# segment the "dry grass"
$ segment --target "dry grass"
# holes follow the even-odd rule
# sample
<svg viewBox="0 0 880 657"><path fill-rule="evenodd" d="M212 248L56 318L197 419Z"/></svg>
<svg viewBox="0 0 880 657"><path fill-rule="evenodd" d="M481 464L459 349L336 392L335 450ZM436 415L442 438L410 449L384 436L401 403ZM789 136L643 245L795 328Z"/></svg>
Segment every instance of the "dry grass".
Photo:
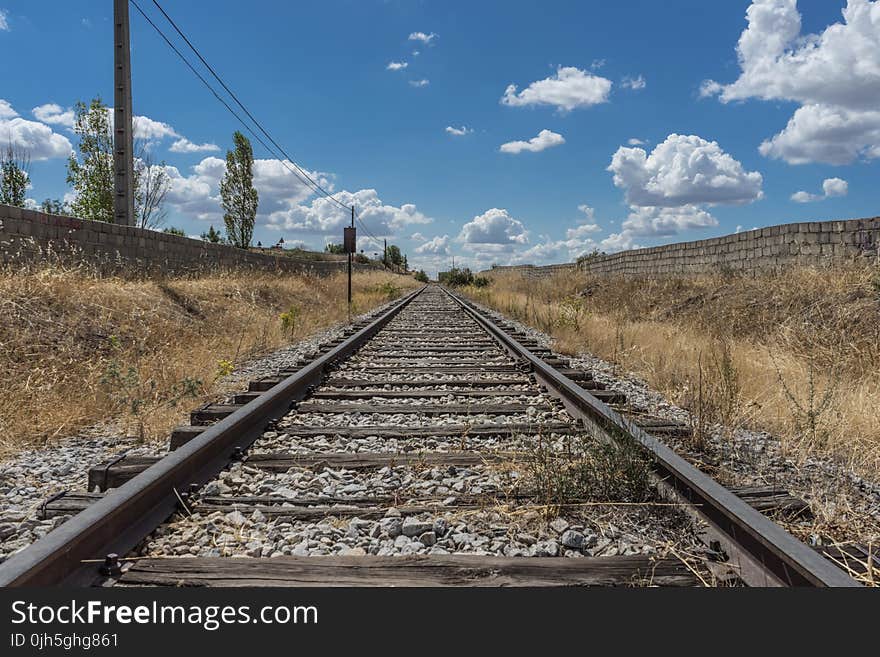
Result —
<svg viewBox="0 0 880 657"><path fill-rule="evenodd" d="M880 366L880 270L854 267L833 270L799 269L774 277L748 278L723 276L688 279L640 280L601 279L571 273L534 281L512 272L494 274L492 287L466 289L468 296L555 337L557 350L568 353L587 351L637 373L672 400L692 411L697 419L695 440L699 442L707 426L717 423L769 431L780 438L789 455L833 457L861 474L880 479Z"/></svg>
<svg viewBox="0 0 880 657"><path fill-rule="evenodd" d="M0 366L5 384L0 401L0 455L28 446L45 444L102 420L118 421L124 431L141 434L144 439L161 438L194 407L216 395L223 387L223 379L239 362L296 341L320 329L347 319L345 274L322 278L285 274L219 274L203 278L136 281L95 276L83 268L55 266L28 270L0 270ZM353 313L363 313L417 285L411 278L378 272L355 274Z"/></svg>

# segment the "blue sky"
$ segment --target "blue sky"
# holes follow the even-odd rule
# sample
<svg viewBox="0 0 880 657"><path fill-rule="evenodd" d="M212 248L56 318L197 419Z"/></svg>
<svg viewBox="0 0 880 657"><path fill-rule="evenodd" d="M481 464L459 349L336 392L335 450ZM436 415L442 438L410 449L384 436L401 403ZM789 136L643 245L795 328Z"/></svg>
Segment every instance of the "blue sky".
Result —
<svg viewBox="0 0 880 657"><path fill-rule="evenodd" d="M563 262L595 247L607 251L701 238L790 221L876 216L880 137L880 0L823 0L552 2L326 1L318 3L163 0L163 6L286 151L348 203L354 201L371 232L401 246L411 263L435 272L452 258L479 269L490 264ZM30 196L37 201L70 193L65 181L66 152L74 143L68 108L97 94L112 102L112 1L60 2L0 0L0 131L32 149ZM168 223L195 234L222 223L217 184L236 123L132 7L133 104L155 159L166 162L173 182ZM345 214L311 195L272 156L255 143L261 207L255 239L321 248L328 241L340 241ZM138 2L170 34L150 0ZM361 248L377 250L362 232Z"/></svg>

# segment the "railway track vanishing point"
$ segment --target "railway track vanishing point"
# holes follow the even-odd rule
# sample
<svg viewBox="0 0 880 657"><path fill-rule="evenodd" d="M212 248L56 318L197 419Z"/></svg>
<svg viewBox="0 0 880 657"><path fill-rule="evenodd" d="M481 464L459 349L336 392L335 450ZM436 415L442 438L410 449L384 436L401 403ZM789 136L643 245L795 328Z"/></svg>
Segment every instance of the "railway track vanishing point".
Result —
<svg viewBox="0 0 880 657"><path fill-rule="evenodd" d="M309 362L260 380L226 404L213 404L193 412L192 425L175 430L167 456L123 456L89 470L90 492L60 494L43 503L42 514L70 517L49 534L0 565L0 586L71 585L319 585L694 585L703 571L758 586L855 586L856 581L755 509L755 491L731 492L686 462L654 436L686 429L625 412L621 395L608 391L521 333L443 288L427 285L354 325ZM540 487L559 485L538 461L576 454L585 444L615 447L614 454L645 454L653 497L650 501L559 500ZM696 567L657 547L677 531L691 532L705 549ZM591 515L601 509L602 522L631 523L629 530L599 524ZM656 519L658 527L631 528Z"/></svg>

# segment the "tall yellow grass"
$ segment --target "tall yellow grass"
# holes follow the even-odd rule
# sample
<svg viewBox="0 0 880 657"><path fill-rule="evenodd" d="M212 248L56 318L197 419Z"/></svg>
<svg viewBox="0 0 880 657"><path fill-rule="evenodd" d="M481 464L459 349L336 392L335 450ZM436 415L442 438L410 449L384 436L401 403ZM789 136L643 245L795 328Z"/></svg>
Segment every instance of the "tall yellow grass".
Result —
<svg viewBox="0 0 880 657"><path fill-rule="evenodd" d="M694 412L701 410L709 422L721 421L773 433L790 455L832 457L855 471L877 479L880 474L880 327L880 272L874 267L852 267L832 270L796 269L781 275L755 278L727 277L650 280L603 279L568 273L536 281L511 272L493 274L491 287L466 289L468 296L554 336L557 349L565 353L589 352L637 374L669 398Z"/></svg>
<svg viewBox="0 0 880 657"><path fill-rule="evenodd" d="M63 437L101 420L116 420L122 431L142 433L145 439L164 438L167 431L186 417L186 412L224 389L223 375L245 359L266 353L347 318L344 274L323 278L289 274L243 273L160 281L136 281L95 276L84 269L55 266L24 270L0 270L0 365L4 383L0 403L0 455ZM418 284L411 278L378 272L355 274L353 289L353 311L361 314Z"/></svg>

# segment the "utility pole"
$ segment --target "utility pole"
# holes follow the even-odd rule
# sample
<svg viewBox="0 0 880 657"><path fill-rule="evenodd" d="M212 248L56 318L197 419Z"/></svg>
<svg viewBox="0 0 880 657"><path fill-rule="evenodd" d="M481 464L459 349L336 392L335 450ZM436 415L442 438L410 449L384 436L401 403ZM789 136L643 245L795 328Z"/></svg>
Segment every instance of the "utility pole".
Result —
<svg viewBox="0 0 880 657"><path fill-rule="evenodd" d="M344 228L344 233L343 246L348 256L348 309L349 325L351 322L352 286L352 267L353 255L356 251L355 207L351 206L351 226Z"/></svg>
<svg viewBox="0 0 880 657"><path fill-rule="evenodd" d="M352 298L352 253L353 248L349 249L348 258L348 295L349 317L349 324L350 322L350 318ZM354 229L355 215L355 209L353 204L351 210L351 228Z"/></svg>
<svg viewBox="0 0 880 657"><path fill-rule="evenodd" d="M383 263L383 267L386 269L388 268L387 259L387 239L384 239Z"/></svg>
<svg viewBox="0 0 880 657"><path fill-rule="evenodd" d="M114 167L115 177L114 222L123 225L135 225L134 195L133 184L133 131L129 15L129 0L114 0Z"/></svg>

